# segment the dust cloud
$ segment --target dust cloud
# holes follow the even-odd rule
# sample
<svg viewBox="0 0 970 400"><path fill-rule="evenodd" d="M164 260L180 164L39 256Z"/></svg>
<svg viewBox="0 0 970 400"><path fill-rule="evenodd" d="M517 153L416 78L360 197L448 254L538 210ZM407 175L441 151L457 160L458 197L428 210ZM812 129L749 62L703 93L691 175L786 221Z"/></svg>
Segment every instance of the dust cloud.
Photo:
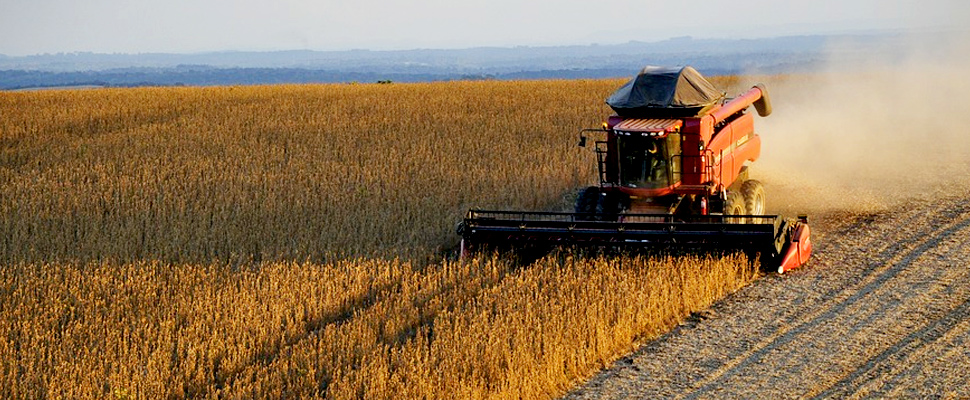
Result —
<svg viewBox="0 0 970 400"><path fill-rule="evenodd" d="M911 201L970 193L970 39L970 34L912 34L899 37L895 46L879 49L866 48L855 43L832 43L823 73L765 77L775 113L755 123L763 141L762 158L751 166L752 177L765 183L769 195L768 212L783 214L842 212L878 212L892 209Z"/></svg>

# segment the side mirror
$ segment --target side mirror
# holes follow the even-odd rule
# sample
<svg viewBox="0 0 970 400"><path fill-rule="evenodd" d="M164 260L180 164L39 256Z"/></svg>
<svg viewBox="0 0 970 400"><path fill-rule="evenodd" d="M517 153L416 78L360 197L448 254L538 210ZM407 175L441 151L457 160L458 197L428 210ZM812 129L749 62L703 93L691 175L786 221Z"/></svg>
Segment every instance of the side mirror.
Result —
<svg viewBox="0 0 970 400"><path fill-rule="evenodd" d="M580 137L579 146L580 147L586 147L586 137L581 135Z"/></svg>

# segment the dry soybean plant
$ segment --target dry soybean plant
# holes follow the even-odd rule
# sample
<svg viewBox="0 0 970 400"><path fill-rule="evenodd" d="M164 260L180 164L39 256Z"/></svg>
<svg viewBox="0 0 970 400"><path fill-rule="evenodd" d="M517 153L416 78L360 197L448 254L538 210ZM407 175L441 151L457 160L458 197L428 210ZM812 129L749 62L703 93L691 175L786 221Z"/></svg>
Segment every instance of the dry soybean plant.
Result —
<svg viewBox="0 0 970 400"><path fill-rule="evenodd" d="M180 262L291 260L321 260L361 255L399 256L403 253L426 254L455 242L454 224L469 206L541 208L560 203L562 194L590 179L593 167L587 154L573 144L580 127L593 126L606 111L601 101L610 86L603 81L487 83L473 82L401 85L320 85L265 87L162 88L25 93L0 93L0 190L1 261L118 261L157 260Z"/></svg>
<svg viewBox="0 0 970 400"><path fill-rule="evenodd" d="M222 265L165 265L157 263L7 266L0 271L0 396L7 398L184 398L188 397L257 398L540 398L558 395L634 346L669 329L692 311L705 307L753 279L754 271L743 258L643 258L579 259L549 257L521 268L495 257L462 262L445 262L419 270L399 261L357 260L333 264L265 263L242 270Z"/></svg>

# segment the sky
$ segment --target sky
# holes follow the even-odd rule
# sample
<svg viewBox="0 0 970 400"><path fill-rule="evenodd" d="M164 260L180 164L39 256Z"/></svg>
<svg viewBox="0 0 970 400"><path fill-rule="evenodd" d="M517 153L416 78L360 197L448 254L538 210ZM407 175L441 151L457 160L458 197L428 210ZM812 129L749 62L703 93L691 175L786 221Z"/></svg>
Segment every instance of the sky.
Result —
<svg viewBox="0 0 970 400"><path fill-rule="evenodd" d="M772 0L662 0L417 0L409 1L379 0L0 0L0 54L12 56L66 52L127 53L192 53L218 51L327 50L369 49L374 50L397 50L423 48L463 48L485 46L532 46L655 41L682 36L701 38L752 38L807 34L853 33L877 30L916 30L970 26L970 0L816 0L791 2Z"/></svg>

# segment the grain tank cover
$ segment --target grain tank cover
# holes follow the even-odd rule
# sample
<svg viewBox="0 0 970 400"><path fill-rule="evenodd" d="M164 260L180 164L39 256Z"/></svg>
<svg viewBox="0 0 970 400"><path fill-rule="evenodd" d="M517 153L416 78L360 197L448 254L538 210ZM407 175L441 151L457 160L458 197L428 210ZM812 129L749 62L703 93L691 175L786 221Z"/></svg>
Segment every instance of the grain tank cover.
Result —
<svg viewBox="0 0 970 400"><path fill-rule="evenodd" d="M698 72L694 68L687 66L679 69L647 66L635 77L612 94L606 102L619 116L633 118L678 118L696 116L723 99L725 94L717 89Z"/></svg>

